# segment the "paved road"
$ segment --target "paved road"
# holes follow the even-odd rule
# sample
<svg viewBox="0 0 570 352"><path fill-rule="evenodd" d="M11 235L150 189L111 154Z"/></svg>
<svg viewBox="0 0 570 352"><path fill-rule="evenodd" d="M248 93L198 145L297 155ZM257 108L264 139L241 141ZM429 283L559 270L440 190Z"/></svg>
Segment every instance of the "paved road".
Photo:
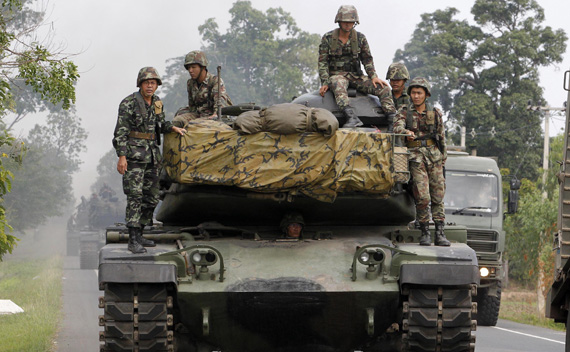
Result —
<svg viewBox="0 0 570 352"><path fill-rule="evenodd" d="M476 334L476 352L535 352L539 351L558 352L564 352L565 332L556 331L512 322L500 319L496 327L478 327Z"/></svg>

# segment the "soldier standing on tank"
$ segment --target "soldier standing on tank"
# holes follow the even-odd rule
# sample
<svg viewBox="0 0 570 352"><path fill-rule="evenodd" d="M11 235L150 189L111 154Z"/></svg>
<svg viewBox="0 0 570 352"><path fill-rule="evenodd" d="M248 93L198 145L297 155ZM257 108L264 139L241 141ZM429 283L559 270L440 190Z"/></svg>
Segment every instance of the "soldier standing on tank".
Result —
<svg viewBox="0 0 570 352"><path fill-rule="evenodd" d="M217 117L218 106L224 107L232 105L231 100L227 93L222 79L217 76L210 74L207 69L208 61L204 52L200 51L192 51L185 56L184 68L189 72L191 78L187 82L188 102L188 106L178 110L172 122L177 126L182 127L191 120L203 117L212 119ZM182 118L182 114L187 115Z"/></svg>
<svg viewBox="0 0 570 352"><path fill-rule="evenodd" d="M378 78L374 67L373 58L366 37L354 29L355 25L359 23L359 18L355 7L351 5L341 5L335 18L335 23L339 23L339 28L324 34L319 49L318 69L321 82L320 95L323 96L331 87L338 107L343 111L346 121L343 127L355 127L363 126L353 107L349 105L347 88L352 87L364 93L379 96L384 113L388 114L390 125L396 111L392 99L389 88L387 83ZM368 76L363 75L361 68L362 63Z"/></svg>
<svg viewBox="0 0 570 352"><path fill-rule="evenodd" d="M389 80L392 91L392 98L397 111L401 106L407 105L406 106L410 103L409 96L406 91L405 86L407 80L409 80L409 73L406 66L402 63L392 63L389 67L386 76L386 80Z"/></svg>
<svg viewBox="0 0 570 352"><path fill-rule="evenodd" d="M447 158L444 129L441 111L427 102L427 98L431 96L429 83L426 78L417 77L411 81L407 90L412 104L402 106L398 111L394 124L393 133L406 134L406 143L410 156L410 170L413 180L413 190L416 207L416 218L421 230L420 245L431 246L431 238L429 230L429 209L431 204L432 218L435 224L435 246L449 246L450 242L446 238L444 232L445 212L444 208L445 182L443 169Z"/></svg>
<svg viewBox="0 0 570 352"><path fill-rule="evenodd" d="M159 146L159 134L172 131L183 135L186 130L174 126L165 119L162 102L155 92L162 83L156 69L152 67L144 67L138 72L137 83L138 91L128 96L120 103L117 122L114 133L113 145L119 158L117 165L117 170L123 177L123 190L127 197L126 220L129 236L128 249L133 253L146 253L144 246L150 247L155 246L153 241L145 239L142 235L144 227L153 225L153 212L159 200L158 196L159 190L158 186L161 157Z"/></svg>

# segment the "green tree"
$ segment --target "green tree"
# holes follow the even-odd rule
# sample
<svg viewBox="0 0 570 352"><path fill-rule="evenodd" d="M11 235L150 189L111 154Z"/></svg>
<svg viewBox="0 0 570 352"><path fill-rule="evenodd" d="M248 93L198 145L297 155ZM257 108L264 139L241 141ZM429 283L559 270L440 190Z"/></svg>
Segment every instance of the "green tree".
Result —
<svg viewBox="0 0 570 352"><path fill-rule="evenodd" d="M236 1L229 11L232 17L229 28L224 35L219 32L218 25L213 18L208 19L204 24L198 27L203 40L207 45L202 49L206 52L209 62L209 69L214 75L217 65L223 66L222 77L233 103L253 102L264 106L290 101L293 97L318 88L317 55L320 36L303 31L298 27L291 15L280 8L271 8L264 12L254 9L249 1ZM175 110L187 104L186 85L189 75L183 68L183 57L169 60L163 92L165 105Z"/></svg>
<svg viewBox="0 0 570 352"><path fill-rule="evenodd" d="M39 12L33 8L34 0L3 0L0 10L0 127L3 131L0 138L0 148L3 152L0 161L0 261L5 253L11 252L16 242L16 238L10 234L11 228L6 219L5 204L5 196L12 188L13 171L20 172L19 164L23 154L23 149L20 142L15 140L6 130L6 114L11 111L19 115L25 110L30 111L40 109L47 102L54 105L60 104L64 109L68 109L75 101L75 83L79 77L77 66L64 54L56 49L37 40L37 32L44 20L45 10ZM24 97L23 91L29 92L26 86L39 96L34 96L33 101ZM47 43L53 43L53 31L50 31ZM24 108L21 104L29 104Z"/></svg>
<svg viewBox="0 0 570 352"><path fill-rule="evenodd" d="M106 183L112 190L116 192L116 196L121 200L126 201L126 197L122 191L122 176L117 171L117 164L118 158L115 149L112 148L100 158L97 168L98 177L91 187L91 192L97 193Z"/></svg>
<svg viewBox="0 0 570 352"><path fill-rule="evenodd" d="M458 141L458 126L466 126L468 133L468 143L477 145L479 155L497 156L501 167L510 169L521 177L536 178L537 172L535 165L539 164L541 155L541 119L539 115L525 109L529 100L536 102L542 100L542 90L539 84L538 68L560 62L566 49L567 37L563 30L543 26L544 12L535 0L476 0L471 11L476 25L471 25L467 20L461 21L454 18L458 12L454 7L422 15L422 20L417 26L412 38L403 49L396 52L395 61L402 61L407 65L412 77L421 76L427 77L433 85L432 101L439 103L447 114L449 123L448 134Z"/></svg>
<svg viewBox="0 0 570 352"><path fill-rule="evenodd" d="M15 230L22 231L35 227L45 222L47 218L63 214L62 210L73 201L72 176L78 170L81 162L79 154L85 150L85 141L87 134L81 126L81 119L75 116L74 109L62 112L49 114L45 126L37 125L29 132L27 139L27 154L20 167L14 167L14 179L12 183L12 192L5 195L4 200L8 221Z"/></svg>

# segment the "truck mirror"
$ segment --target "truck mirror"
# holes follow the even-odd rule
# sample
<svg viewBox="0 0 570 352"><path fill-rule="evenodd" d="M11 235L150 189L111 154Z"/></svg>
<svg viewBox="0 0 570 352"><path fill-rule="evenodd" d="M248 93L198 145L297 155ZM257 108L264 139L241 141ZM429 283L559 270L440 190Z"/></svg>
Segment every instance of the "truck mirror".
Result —
<svg viewBox="0 0 570 352"><path fill-rule="evenodd" d="M508 194L508 209L507 213L509 214L513 214L517 212L518 208L519 195L518 190L520 189L521 185L521 181L515 178L513 178L510 182L510 190Z"/></svg>

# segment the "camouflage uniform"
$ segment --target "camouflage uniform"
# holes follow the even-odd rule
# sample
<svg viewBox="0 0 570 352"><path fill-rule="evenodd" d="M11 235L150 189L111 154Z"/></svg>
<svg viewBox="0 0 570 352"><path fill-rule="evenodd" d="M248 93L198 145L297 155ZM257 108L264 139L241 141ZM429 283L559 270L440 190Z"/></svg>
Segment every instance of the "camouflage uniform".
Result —
<svg viewBox="0 0 570 352"><path fill-rule="evenodd" d="M191 120L203 117L211 116L218 113L218 101L220 101L221 108L232 105L231 100L227 93L222 79L207 72L204 80L200 83L192 78L187 81L188 102L188 106L180 109L177 111L173 120L174 125L182 127ZM191 64L197 64L207 70L208 61L204 52L196 50L191 52L186 55L184 66L187 71ZM220 84L221 98L218 90L218 79Z"/></svg>
<svg viewBox="0 0 570 352"><path fill-rule="evenodd" d="M364 93L378 96L380 100L385 113L393 113L396 112L389 87L381 88L378 84L376 89L371 80L377 77L370 49L366 38L363 34L352 29L349 40L344 45L338 38L338 28L325 34L322 39L319 49L319 53L318 66L321 85L329 85L333 92L338 106L342 111L349 103L347 89L351 86ZM357 53L353 53L351 41L356 37L357 45ZM368 77L364 76L360 70L360 63L363 64ZM332 44L335 40L337 44Z"/></svg>
<svg viewBox="0 0 570 352"><path fill-rule="evenodd" d="M397 62L391 64L388 69L386 76L386 80L402 80L407 81L409 78L409 73L406 66L403 63ZM405 90L402 93L397 99L394 95L394 91L392 89L392 97L396 110L399 110L402 106L406 106L411 103L409 96Z"/></svg>
<svg viewBox="0 0 570 352"><path fill-rule="evenodd" d="M426 103L426 110L422 113L418 112L413 104L405 105L399 109L394 122L394 133L403 134L409 130L414 132L416 136L416 141L420 140L433 141L435 136L439 136L442 153L435 144L427 146L408 147L411 174L413 179L413 190L416 206L416 219L421 223L429 222L429 209L430 203L433 221L445 222L445 215L443 199L445 192L445 182L443 170L447 156L444 127L440 110L432 107ZM412 114L412 126L406 126L408 111ZM430 119L434 121L428 125ZM433 118L427 116L432 114ZM433 128L433 133L429 131Z"/></svg>
<svg viewBox="0 0 570 352"><path fill-rule="evenodd" d="M117 156L126 156L128 164L127 170L123 176L123 191L127 197L126 218L127 227L138 228L153 224L153 212L159 200L159 189L158 185L160 164L162 159L156 137L152 139L139 138L131 132L151 134L170 132L173 124L165 120L162 103L159 97L154 94L150 105L146 103L139 90L123 99L119 107L118 118L114 133L113 145L116 150Z"/></svg>
<svg viewBox="0 0 570 352"><path fill-rule="evenodd" d="M406 92L404 91L399 98L394 97L393 93L392 96L393 100L396 110L398 111L401 107L406 106L407 106L412 103L411 102L410 98Z"/></svg>

